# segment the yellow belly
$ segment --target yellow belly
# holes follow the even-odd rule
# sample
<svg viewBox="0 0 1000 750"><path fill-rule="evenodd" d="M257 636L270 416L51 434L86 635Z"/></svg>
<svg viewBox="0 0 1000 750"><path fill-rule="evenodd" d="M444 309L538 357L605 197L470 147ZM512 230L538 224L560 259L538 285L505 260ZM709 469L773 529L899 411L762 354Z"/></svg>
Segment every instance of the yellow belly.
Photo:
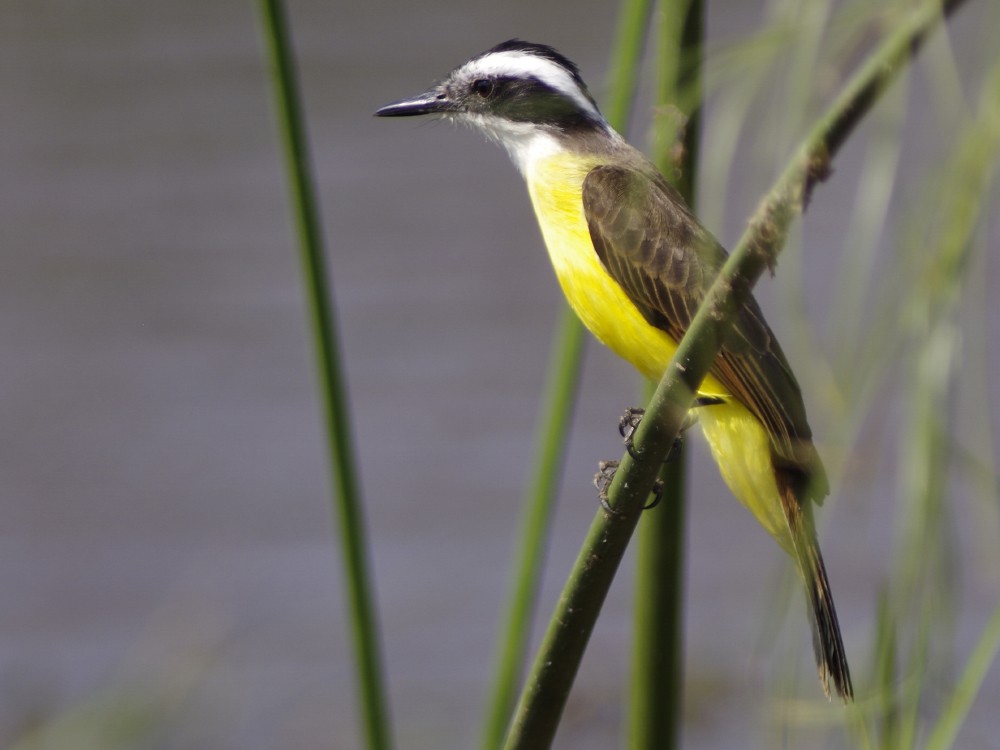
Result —
<svg viewBox="0 0 1000 750"><path fill-rule="evenodd" d="M698 410L698 422L727 485L740 502L751 512L770 535L790 554L794 554L787 522L781 506L772 463L769 436L757 418L738 401L728 400L722 404L705 407Z"/></svg>
<svg viewBox="0 0 1000 750"><path fill-rule="evenodd" d="M605 271L593 247L582 204L582 184L587 173L600 162L566 158L564 153L534 162L525 175L534 209L558 280L571 307L595 337L653 381L658 381L676 351L676 342L665 332L649 324L620 287ZM731 490L767 530L787 549L788 536L772 469L769 437L760 422L710 374L702 384L699 393L724 398L726 403L698 410L699 422L724 479Z"/></svg>
<svg viewBox="0 0 1000 750"><path fill-rule="evenodd" d="M559 282L570 305L588 329L602 342L652 380L658 381L676 351L676 342L665 332L649 324L620 287L606 272L593 247L582 204L582 183L587 173L600 162L572 159L558 155L536 162L526 175L529 192L550 258ZM726 389L711 375L702 384L702 393L723 396L728 395Z"/></svg>

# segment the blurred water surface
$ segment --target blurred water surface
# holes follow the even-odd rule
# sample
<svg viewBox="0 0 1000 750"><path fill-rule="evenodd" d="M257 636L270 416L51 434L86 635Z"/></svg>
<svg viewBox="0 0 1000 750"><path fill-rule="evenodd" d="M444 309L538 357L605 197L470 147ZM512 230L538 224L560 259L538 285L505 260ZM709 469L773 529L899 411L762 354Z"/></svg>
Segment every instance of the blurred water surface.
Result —
<svg viewBox="0 0 1000 750"><path fill-rule="evenodd" d="M106 692L149 696L166 717L157 748L350 748L358 745L338 553L331 541L328 481L299 271L253 6L241 3L14 0L0 9L0 496L0 739ZM291 4L352 396L395 719L403 748L469 747L476 735L532 436L558 294L519 178L501 151L446 125L371 119L375 107L418 90L472 54L513 35L551 43L578 61L598 91L609 49L615 8L592 0L573 4L574 25L567 27L565 6L540 4L325 3L303 0ZM782 569L781 554L730 498L698 446L693 459L699 502L692 508L686 747L736 748L766 737L761 685L769 676L768 592ZM605 351L591 347L542 605L546 615L597 504L589 482L597 459L620 454L614 426L623 407L635 401L637 378ZM879 583L887 557L889 504L876 496L832 502L824 514L826 555L852 657L861 671ZM629 585L623 575L595 634L559 738L560 748L604 748L620 744L620 694L628 660ZM849 149L815 207L814 249L852 198L851 170L863 152ZM756 22L748 4L713 4L709 28L722 38ZM736 199L719 234L731 243L755 198ZM795 605L779 636L806 639L802 608ZM800 669L808 698L818 697L807 663ZM823 262L816 259L811 284L823 295ZM985 694L1000 701L995 674Z"/></svg>

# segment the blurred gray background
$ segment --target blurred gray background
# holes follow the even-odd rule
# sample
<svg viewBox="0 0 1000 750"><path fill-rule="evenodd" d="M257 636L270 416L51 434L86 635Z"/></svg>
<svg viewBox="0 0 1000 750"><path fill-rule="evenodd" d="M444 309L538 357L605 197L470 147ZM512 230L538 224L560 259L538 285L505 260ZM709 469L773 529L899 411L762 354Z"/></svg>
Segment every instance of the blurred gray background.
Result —
<svg viewBox="0 0 1000 750"><path fill-rule="evenodd" d="M299 267L254 6L246 3L13 0L0 7L0 693L0 744L36 723L94 703L149 699L164 718L153 746L176 748L350 748L359 746L339 553L331 539L328 477ZM502 151L446 124L373 120L374 108L421 89L469 56L512 36L550 43L578 61L600 100L616 12L611 3L300 2L291 5L352 400L394 716L401 748L470 747L478 729L553 327L560 300L521 181ZM696 500L691 508L685 747L718 749L773 744L764 687L789 667L774 665L771 627L801 644L797 673L805 701L822 699L812 675L803 607L792 601L787 621L769 616L785 563L779 550L726 492L699 441L692 441ZM546 617L597 505L590 481L598 459L621 455L615 424L623 408L637 402L639 378L607 352L591 345L541 606ZM872 467L857 483L825 506L823 545L853 665L863 673L891 538L889 502ZM565 749L618 746L632 604L626 567L595 633L557 742ZM815 198L803 231L812 316L821 321L829 298L823 237L838 237L853 200L863 148L850 145ZM770 175L747 175L738 157L722 224L710 228L732 244ZM761 9L753 3L709 3L709 36L725 40L759 24ZM973 615L966 646L996 596L996 580L972 583ZM914 121L914 138L932 154L948 146L932 125ZM954 38L973 35L984 15L972 4L952 24ZM767 278L758 292L779 334L787 327ZM985 747L992 721L974 712L967 747ZM804 385L817 436L835 431ZM1000 680L993 671L979 705L998 705ZM643 144L648 120L641 111L634 140Z"/></svg>

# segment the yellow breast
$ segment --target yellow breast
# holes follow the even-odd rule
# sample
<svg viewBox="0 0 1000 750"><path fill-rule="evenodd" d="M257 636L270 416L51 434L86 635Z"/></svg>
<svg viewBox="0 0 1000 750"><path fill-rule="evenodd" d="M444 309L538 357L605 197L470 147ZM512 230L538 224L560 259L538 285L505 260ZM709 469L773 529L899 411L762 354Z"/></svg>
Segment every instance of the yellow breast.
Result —
<svg viewBox="0 0 1000 750"><path fill-rule="evenodd" d="M658 381L676 350L676 342L663 331L650 325L628 298L624 291L606 272L593 246L582 203L582 185L587 173L601 162L595 158L587 159L564 152L534 162L525 174L533 206L558 280L570 305L588 329L602 342L652 380Z"/></svg>
<svg viewBox="0 0 1000 750"><path fill-rule="evenodd" d="M676 350L676 342L663 331L650 325L604 268L593 246L582 203L582 185L587 173L601 162L565 153L559 153L532 162L524 171L533 205L557 278L571 306L588 329L602 342L652 380L659 380ZM767 433L759 421L712 376L707 376L699 392L722 397L726 403L699 410L700 424L725 480L736 496L786 549L790 549L787 528L778 500Z"/></svg>

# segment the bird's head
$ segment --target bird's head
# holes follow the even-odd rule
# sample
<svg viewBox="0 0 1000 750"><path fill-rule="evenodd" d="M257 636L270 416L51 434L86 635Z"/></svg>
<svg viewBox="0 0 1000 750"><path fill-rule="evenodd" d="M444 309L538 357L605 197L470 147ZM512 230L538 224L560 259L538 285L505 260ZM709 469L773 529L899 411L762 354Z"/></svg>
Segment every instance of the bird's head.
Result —
<svg viewBox="0 0 1000 750"><path fill-rule="evenodd" d="M548 150L567 137L594 132L610 135L614 134L588 90L575 64L551 47L514 39L502 43L473 58L454 70L442 81L419 95L383 107L374 114L384 117L436 114L479 129L505 146L521 168L543 144Z"/></svg>

